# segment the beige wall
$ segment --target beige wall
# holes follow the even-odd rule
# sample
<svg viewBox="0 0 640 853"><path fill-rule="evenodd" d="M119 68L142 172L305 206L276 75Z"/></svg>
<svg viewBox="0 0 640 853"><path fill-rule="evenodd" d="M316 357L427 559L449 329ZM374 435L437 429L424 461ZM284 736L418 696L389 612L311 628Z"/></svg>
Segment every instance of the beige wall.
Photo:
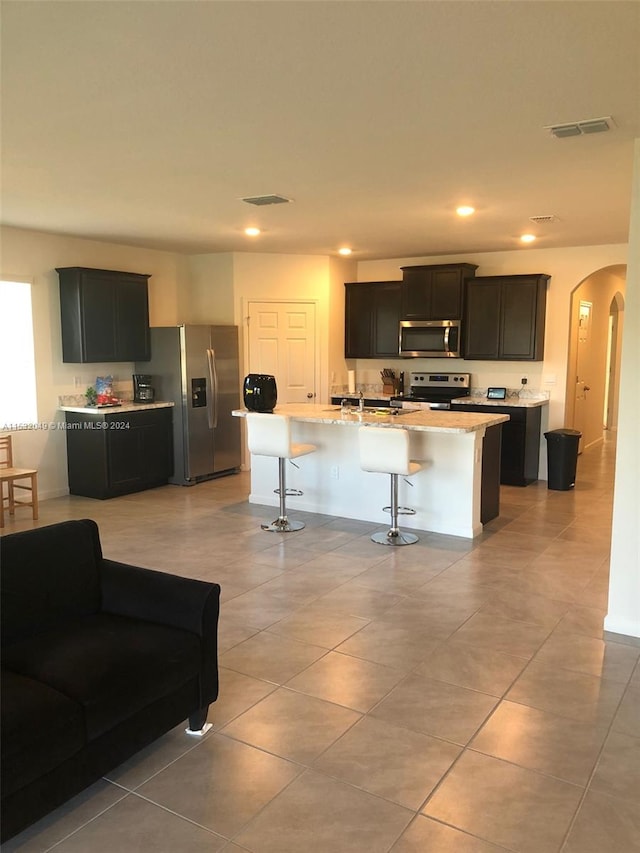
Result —
<svg viewBox="0 0 640 853"><path fill-rule="evenodd" d="M358 281L402 279L400 266L433 263L451 263L465 261L479 265L475 275L490 275L544 273L551 275L547 298L544 362L497 362L461 361L456 363L472 374L472 383L478 386L501 385L517 387L522 376L527 375L529 388L539 388L550 392L548 422L551 429L564 426L566 381L569 340L571 293L576 286L595 271L611 265L626 263L627 247L623 244L559 249L521 249L508 252L480 253L366 261L358 263ZM358 369L372 375L377 372L377 366L358 361ZM423 369L422 360L410 360L408 369ZM425 370L442 364L441 360L424 361Z"/></svg>
<svg viewBox="0 0 640 853"><path fill-rule="evenodd" d="M329 352L329 386L339 385L346 386L348 382L347 369L347 363L344 357L345 333L345 292L344 283L350 281L357 281L357 263L353 260L338 258L330 258L330 283Z"/></svg>
<svg viewBox="0 0 640 853"><path fill-rule="evenodd" d="M324 397L328 384L328 353L330 298L329 275L329 259L325 256L258 254L235 253L234 257L234 309L235 323L240 327L241 349L241 375L245 375L248 362L247 319L249 301L275 300L280 301L313 300L317 307L316 319L317 329L316 351L318 355L318 362L316 366L317 388L320 395Z"/></svg>
<svg viewBox="0 0 640 853"><path fill-rule="evenodd" d="M150 274L149 291L151 325L171 325L178 323L238 323L241 335L241 375L244 375L246 309L249 299L311 299L317 304L317 379L320 398L326 401L332 373L346 375L343 355L344 309L343 281L355 278L355 263L321 256L312 256L229 253L189 256L5 227L0 232L2 247L0 277L32 282L39 422L63 421L57 409L59 396L81 392L99 375L113 374L119 389L130 386L133 364L66 364L62 363L57 266L82 266L122 270ZM38 467L41 499L68 493L65 435L63 429L22 431L15 438L17 463Z"/></svg>
<svg viewBox="0 0 640 853"><path fill-rule="evenodd" d="M179 305L179 323L189 323L234 324L234 257L232 253L190 255L186 260L189 276L189 285L182 290Z"/></svg>
<svg viewBox="0 0 640 853"><path fill-rule="evenodd" d="M625 326L622 347L614 501L610 571L609 605L605 625L606 630L640 637L640 443L638 439L638 416L639 412L638 387L638 366L640 362L640 138L635 142L634 173L625 304Z"/></svg>
<svg viewBox="0 0 640 853"><path fill-rule="evenodd" d="M66 364L62 362L58 277L55 267L80 266L121 270L151 275L149 290L151 323L155 326L176 323L179 290L184 286L186 271L185 259L175 254L19 229L4 227L0 230L1 250L0 278L31 281L37 382L37 405L39 424L46 424L63 420L57 409L59 395L80 393L100 375L112 374L117 381L131 383L132 364ZM65 431L58 429L39 429L14 433L17 464L38 468L41 499L68 493Z"/></svg>

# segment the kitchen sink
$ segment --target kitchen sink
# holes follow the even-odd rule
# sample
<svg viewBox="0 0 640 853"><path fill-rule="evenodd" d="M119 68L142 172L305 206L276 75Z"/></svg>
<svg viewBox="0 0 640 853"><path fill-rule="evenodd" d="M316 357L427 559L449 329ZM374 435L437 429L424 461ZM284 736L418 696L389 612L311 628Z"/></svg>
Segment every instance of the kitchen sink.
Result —
<svg viewBox="0 0 640 853"><path fill-rule="evenodd" d="M375 414L381 416L396 416L411 413L416 410L387 407L364 407L361 411L356 407L352 407L351 409L346 411L345 413L356 415L357 414ZM337 413L342 411L341 407L331 407L333 408L323 410L325 411Z"/></svg>

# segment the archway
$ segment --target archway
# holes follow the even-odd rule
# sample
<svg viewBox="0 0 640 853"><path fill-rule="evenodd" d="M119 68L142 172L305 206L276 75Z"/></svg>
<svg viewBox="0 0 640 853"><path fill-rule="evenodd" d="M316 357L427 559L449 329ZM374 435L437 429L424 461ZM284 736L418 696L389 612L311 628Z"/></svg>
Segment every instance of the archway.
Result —
<svg viewBox="0 0 640 853"><path fill-rule="evenodd" d="M580 282L571 295L571 313L569 351L567 362L566 411L565 423L582 433L581 450L603 440L605 428L614 429L617 422L618 369L622 335L626 265L614 265L596 271Z"/></svg>

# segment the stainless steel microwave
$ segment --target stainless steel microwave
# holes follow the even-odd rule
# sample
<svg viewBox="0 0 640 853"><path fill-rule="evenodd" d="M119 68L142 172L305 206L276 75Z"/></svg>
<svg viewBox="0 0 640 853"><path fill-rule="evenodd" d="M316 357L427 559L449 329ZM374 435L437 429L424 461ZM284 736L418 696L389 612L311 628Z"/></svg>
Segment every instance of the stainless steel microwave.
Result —
<svg viewBox="0 0 640 853"><path fill-rule="evenodd" d="M400 321L399 336L399 355L405 357L435 357L460 358L461 328L460 320L413 320L411 321Z"/></svg>

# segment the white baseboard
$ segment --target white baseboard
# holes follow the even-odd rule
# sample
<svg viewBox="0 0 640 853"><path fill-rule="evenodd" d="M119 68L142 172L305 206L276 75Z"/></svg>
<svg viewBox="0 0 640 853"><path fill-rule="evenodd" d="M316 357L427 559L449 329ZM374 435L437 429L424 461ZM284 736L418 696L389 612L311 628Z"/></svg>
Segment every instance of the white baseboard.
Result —
<svg viewBox="0 0 640 853"><path fill-rule="evenodd" d="M38 495L38 499L40 503L47 500L60 497L68 496L69 492L68 488L66 489L58 489L43 491L39 491Z"/></svg>
<svg viewBox="0 0 640 853"><path fill-rule="evenodd" d="M606 615L604 622L604 630L613 633L620 634L631 637L640 638L640 619L622 619Z"/></svg>

